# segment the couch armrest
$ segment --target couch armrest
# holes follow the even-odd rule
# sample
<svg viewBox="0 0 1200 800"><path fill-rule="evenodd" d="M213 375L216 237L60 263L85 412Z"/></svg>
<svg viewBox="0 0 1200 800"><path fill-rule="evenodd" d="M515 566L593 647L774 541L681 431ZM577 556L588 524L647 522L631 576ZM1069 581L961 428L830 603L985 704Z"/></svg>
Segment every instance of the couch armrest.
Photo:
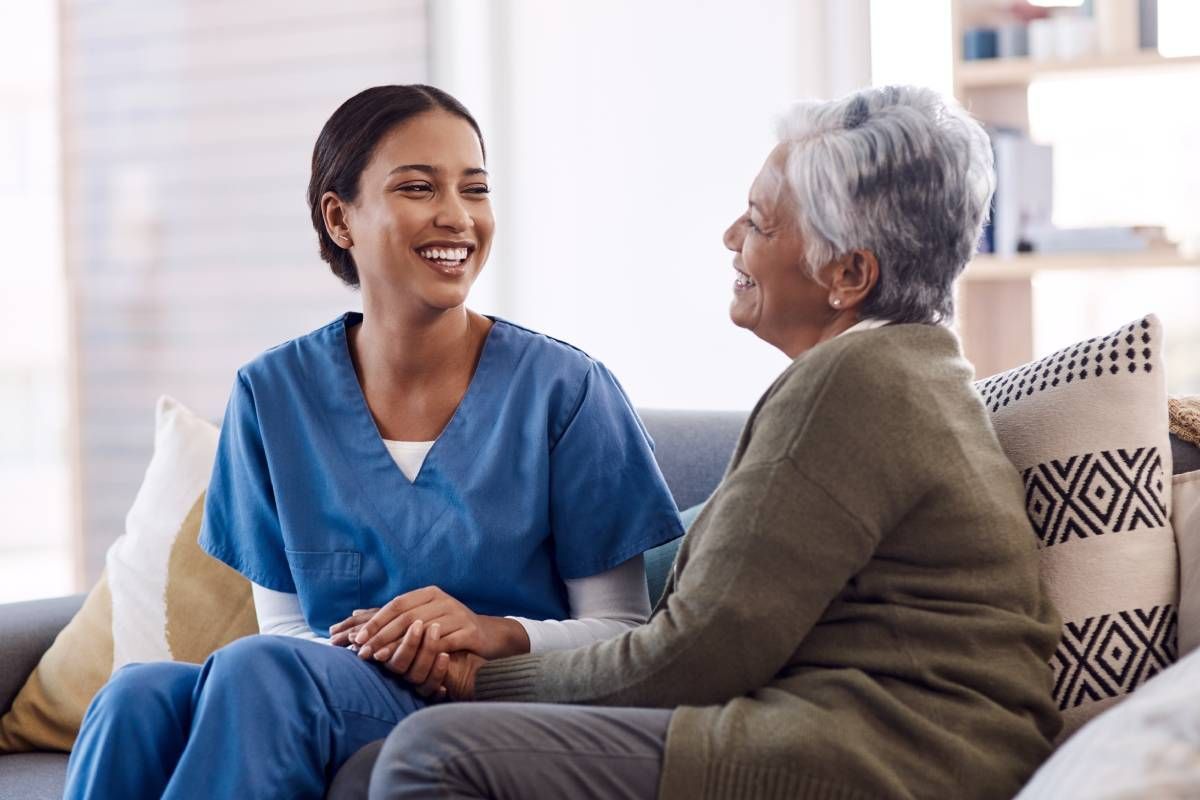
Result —
<svg viewBox="0 0 1200 800"><path fill-rule="evenodd" d="M82 605L85 594L6 604L0 604L0 715L7 712L13 700L49 646Z"/></svg>

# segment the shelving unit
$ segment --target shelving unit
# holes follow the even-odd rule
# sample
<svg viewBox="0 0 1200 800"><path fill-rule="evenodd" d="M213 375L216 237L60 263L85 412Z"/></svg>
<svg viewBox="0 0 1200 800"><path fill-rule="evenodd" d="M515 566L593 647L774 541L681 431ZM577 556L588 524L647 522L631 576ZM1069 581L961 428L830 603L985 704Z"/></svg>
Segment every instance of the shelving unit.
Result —
<svg viewBox="0 0 1200 800"><path fill-rule="evenodd" d="M979 255L969 265L963 276L964 281L973 283L1030 278L1039 272L1056 271L1100 270L1119 270L1149 268L1176 268L1191 269L1200 268L1200 257L1186 257L1173 250L1149 250L1148 251L1121 253L1103 252L1095 253L1085 252L1042 255L1029 254L1007 259L997 258L990 255Z"/></svg>
<svg viewBox="0 0 1200 800"><path fill-rule="evenodd" d="M1167 268L1199 269L1200 257L1186 257L1173 250L1158 249L1139 252L1066 253L1049 255L1031 254L1004 259L983 255L977 257L968 266L958 288L958 328L967 355L975 364L978 376L987 376L1033 359L1032 279L1043 271L1072 270ZM1034 80L1050 76L1113 73L1127 75L1180 67L1200 69L1200 56L1165 57L1154 51L1136 51L1114 55L1097 55L1074 61L1036 61L1029 58L1012 58L963 61L963 30L984 20L996 7L984 0L952 0L953 82L956 97L977 119L997 127L1029 130L1027 89Z"/></svg>
<svg viewBox="0 0 1200 800"><path fill-rule="evenodd" d="M1026 58L992 59L960 62L956 70L956 85L960 99L966 91L994 88L1023 88L1037 78L1066 74L1111 71L1128 72L1138 70L1148 71L1200 64L1200 56L1176 57L1164 57L1153 51L1145 51L1116 56L1097 56L1075 61L1036 61Z"/></svg>

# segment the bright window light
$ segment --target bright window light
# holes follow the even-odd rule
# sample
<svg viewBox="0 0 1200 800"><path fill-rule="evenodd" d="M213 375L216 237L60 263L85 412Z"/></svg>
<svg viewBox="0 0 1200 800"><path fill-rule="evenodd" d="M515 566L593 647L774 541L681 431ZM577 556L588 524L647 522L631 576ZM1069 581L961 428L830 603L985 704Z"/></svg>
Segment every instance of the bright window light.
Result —
<svg viewBox="0 0 1200 800"><path fill-rule="evenodd" d="M1195 0L1158 0L1158 49L1162 56L1176 57L1200 55L1200 3Z"/></svg>
<svg viewBox="0 0 1200 800"><path fill-rule="evenodd" d="M893 0L872 0L870 7L872 85L912 84L931 88L947 96L953 93L953 39L951 25L951 5L949 0L910 0L904 3Z"/></svg>
<svg viewBox="0 0 1200 800"><path fill-rule="evenodd" d="M1054 223L1062 227L1115 226L1155 224L1165 225L1169 237L1192 251L1200 250L1200 166L1193 156L1196 133L1200 128L1200 107L1180 100L1194 95L1200 69L1188 66L1174 70L1157 70L1151 73L1108 73L1050 78L1034 82L1029 89L1030 132L1034 140L1054 145Z"/></svg>

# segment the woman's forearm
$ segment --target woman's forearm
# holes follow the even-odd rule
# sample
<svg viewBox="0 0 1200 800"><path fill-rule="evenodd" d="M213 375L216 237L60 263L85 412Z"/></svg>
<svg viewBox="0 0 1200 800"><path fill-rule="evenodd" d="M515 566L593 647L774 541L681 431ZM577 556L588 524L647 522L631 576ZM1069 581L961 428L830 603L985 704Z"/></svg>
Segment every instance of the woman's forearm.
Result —
<svg viewBox="0 0 1200 800"><path fill-rule="evenodd" d="M766 685L787 662L836 593L869 558L876 542L857 520L814 485L802 479L788 461L742 470L710 503L701 537L679 577L677 588L647 625L611 640L574 650L519 657L483 665L476 675L475 698L660 707L721 703ZM799 526L814 526L822 536L807 536Z"/></svg>
<svg viewBox="0 0 1200 800"><path fill-rule="evenodd" d="M619 635L646 622L650 611L643 556L638 555L604 572L581 578L565 580L571 618L563 620L551 619L541 620L513 617L524 628L529 640L528 652L538 653L582 647Z"/></svg>

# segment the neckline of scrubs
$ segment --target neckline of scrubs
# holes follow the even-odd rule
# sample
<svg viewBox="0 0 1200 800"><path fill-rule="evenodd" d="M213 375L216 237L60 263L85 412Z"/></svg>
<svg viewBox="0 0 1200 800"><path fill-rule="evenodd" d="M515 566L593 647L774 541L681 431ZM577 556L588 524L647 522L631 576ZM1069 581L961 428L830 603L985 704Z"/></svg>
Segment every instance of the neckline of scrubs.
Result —
<svg viewBox="0 0 1200 800"><path fill-rule="evenodd" d="M337 342L336 360L342 372L342 383L348 382L347 393L355 407L352 415L358 422L358 439L365 444L378 473L391 474L401 486L410 488L431 482L431 473L436 472L440 451L444 449L444 441L451 438L469 421L475 398L482 391L491 373L494 345L502 320L488 316L493 324L486 335L478 361L467 388L450 418L431 446L414 480L410 481L401 471L392 456L371 412L353 364L348 335L349 328L362 322L363 315L357 311L344 314L339 324L334 326Z"/></svg>

